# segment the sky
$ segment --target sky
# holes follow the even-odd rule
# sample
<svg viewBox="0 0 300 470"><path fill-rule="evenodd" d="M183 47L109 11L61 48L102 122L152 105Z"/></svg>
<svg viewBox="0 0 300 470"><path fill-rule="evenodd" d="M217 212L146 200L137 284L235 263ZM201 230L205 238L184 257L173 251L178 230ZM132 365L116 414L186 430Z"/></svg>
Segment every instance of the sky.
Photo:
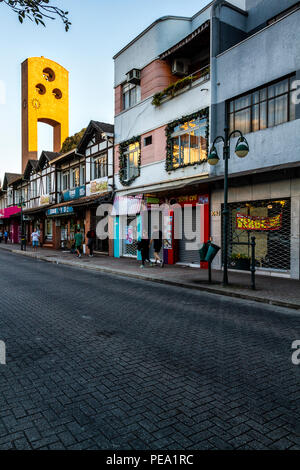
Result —
<svg viewBox="0 0 300 470"><path fill-rule="evenodd" d="M69 32L65 32L63 24L59 19L46 22L46 28L38 26L28 20L21 25L17 17L5 4L0 3L0 33L1 37L0 64L0 181L6 171L20 173L21 169L21 64L26 58L43 56L58 62L69 71L70 121L69 135L72 135L88 125L91 119L113 123L114 94L113 85L113 55L134 38L157 18L167 15L192 16L210 1L206 0L190 0L186 2L179 0L51 0L52 4L69 11L69 17L72 24ZM39 150L52 150L52 129L44 124L39 124L38 142Z"/></svg>

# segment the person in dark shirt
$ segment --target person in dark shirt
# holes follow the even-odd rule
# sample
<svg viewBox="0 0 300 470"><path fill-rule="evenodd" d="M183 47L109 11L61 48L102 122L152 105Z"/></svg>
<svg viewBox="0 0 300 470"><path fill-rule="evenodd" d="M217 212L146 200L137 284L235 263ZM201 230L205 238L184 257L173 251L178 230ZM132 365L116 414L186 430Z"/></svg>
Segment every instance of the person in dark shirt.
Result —
<svg viewBox="0 0 300 470"><path fill-rule="evenodd" d="M155 226L154 225L154 230L150 243L150 247L153 242L154 251L155 263L155 264L159 263L162 268L164 265L164 261L160 259L160 254L159 254L161 250L163 241L162 238L162 231L157 228L159 227Z"/></svg>
<svg viewBox="0 0 300 470"><path fill-rule="evenodd" d="M138 250L141 251L142 261L141 268L144 268L145 265L145 261L148 261L150 264L149 253L150 243L147 232L145 231L144 230L142 238L138 243Z"/></svg>
<svg viewBox="0 0 300 470"><path fill-rule="evenodd" d="M89 249L90 254L88 255L91 257L93 257L94 246L94 242L96 237L94 230L89 230L87 234L87 238L88 240L87 245Z"/></svg>

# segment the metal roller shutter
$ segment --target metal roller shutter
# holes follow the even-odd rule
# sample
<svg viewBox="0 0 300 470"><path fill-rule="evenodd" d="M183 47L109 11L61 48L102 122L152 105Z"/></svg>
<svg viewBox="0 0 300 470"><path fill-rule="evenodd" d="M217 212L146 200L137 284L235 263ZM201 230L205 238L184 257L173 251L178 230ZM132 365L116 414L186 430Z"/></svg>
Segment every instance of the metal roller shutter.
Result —
<svg viewBox="0 0 300 470"><path fill-rule="evenodd" d="M196 210L200 211L200 207L198 206L193 208L187 212L187 216L183 217L182 224L183 229L182 230L182 238L179 242L179 262L189 264L193 264L200 265L199 253L198 251L200 247L194 250L187 250L186 243L190 243L194 236L193 232L195 232L196 228ZM200 225L198 228L198 232L200 232ZM199 213L198 216L199 219Z"/></svg>

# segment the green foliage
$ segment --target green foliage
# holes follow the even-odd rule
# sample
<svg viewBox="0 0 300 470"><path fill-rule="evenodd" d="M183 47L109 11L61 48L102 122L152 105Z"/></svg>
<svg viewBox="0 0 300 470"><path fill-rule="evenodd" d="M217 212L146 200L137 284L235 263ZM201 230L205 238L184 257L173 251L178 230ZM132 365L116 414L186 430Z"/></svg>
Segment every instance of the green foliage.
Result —
<svg viewBox="0 0 300 470"><path fill-rule="evenodd" d="M184 116L177 120L167 125L165 130L166 140L166 166L165 164L166 171L173 171L179 168L190 166L194 166L197 164L201 164L205 161L203 161L196 163L189 163L179 166L181 167L175 168L173 166L173 156L172 139L171 135L173 134L175 127L189 121L196 119L206 118L207 120L206 132L207 150L208 153L209 128L209 112L208 108L205 109L197 112L186 116Z"/></svg>
<svg viewBox="0 0 300 470"><path fill-rule="evenodd" d="M83 136L86 129L84 128L79 132L73 135L74 136L67 137L63 144L60 152L63 153L65 153L72 150L77 147Z"/></svg>
<svg viewBox="0 0 300 470"><path fill-rule="evenodd" d="M24 19L29 19L34 22L38 25L40 24L45 26L44 20L49 19L54 20L57 16L63 21L66 31L68 31L71 24L68 18L69 12L61 9L50 4L50 0L0 0L0 4L2 2L12 9L18 16L20 23L23 23Z"/></svg>
<svg viewBox="0 0 300 470"><path fill-rule="evenodd" d="M234 253L232 254L231 255L231 259L234 260L245 259L249 260L251 258L245 254L241 253Z"/></svg>
<svg viewBox="0 0 300 470"><path fill-rule="evenodd" d="M140 175L141 157L141 137L139 136L135 136L130 139L119 144L119 177L120 181L123 186L130 186L135 179ZM126 178L127 156L125 153L127 150L129 145L138 142L139 144L138 167L138 174L134 176L129 179Z"/></svg>
<svg viewBox="0 0 300 470"><path fill-rule="evenodd" d="M155 94L154 95L152 101L152 105L156 106L157 107L161 105L162 100L168 97L173 98L177 92L185 88L193 83L193 81L197 80L201 77L206 75L209 74L210 69L208 67L201 72L201 74L191 75L183 78L171 84L163 90L162 91Z"/></svg>

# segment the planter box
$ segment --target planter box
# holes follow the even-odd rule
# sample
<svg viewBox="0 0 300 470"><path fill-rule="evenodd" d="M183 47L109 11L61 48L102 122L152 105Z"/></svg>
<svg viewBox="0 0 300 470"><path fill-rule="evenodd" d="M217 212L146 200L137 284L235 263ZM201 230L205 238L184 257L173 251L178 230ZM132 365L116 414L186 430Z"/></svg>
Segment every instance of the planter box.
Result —
<svg viewBox="0 0 300 470"><path fill-rule="evenodd" d="M232 269L250 271L250 259L230 259L229 263L229 267Z"/></svg>

